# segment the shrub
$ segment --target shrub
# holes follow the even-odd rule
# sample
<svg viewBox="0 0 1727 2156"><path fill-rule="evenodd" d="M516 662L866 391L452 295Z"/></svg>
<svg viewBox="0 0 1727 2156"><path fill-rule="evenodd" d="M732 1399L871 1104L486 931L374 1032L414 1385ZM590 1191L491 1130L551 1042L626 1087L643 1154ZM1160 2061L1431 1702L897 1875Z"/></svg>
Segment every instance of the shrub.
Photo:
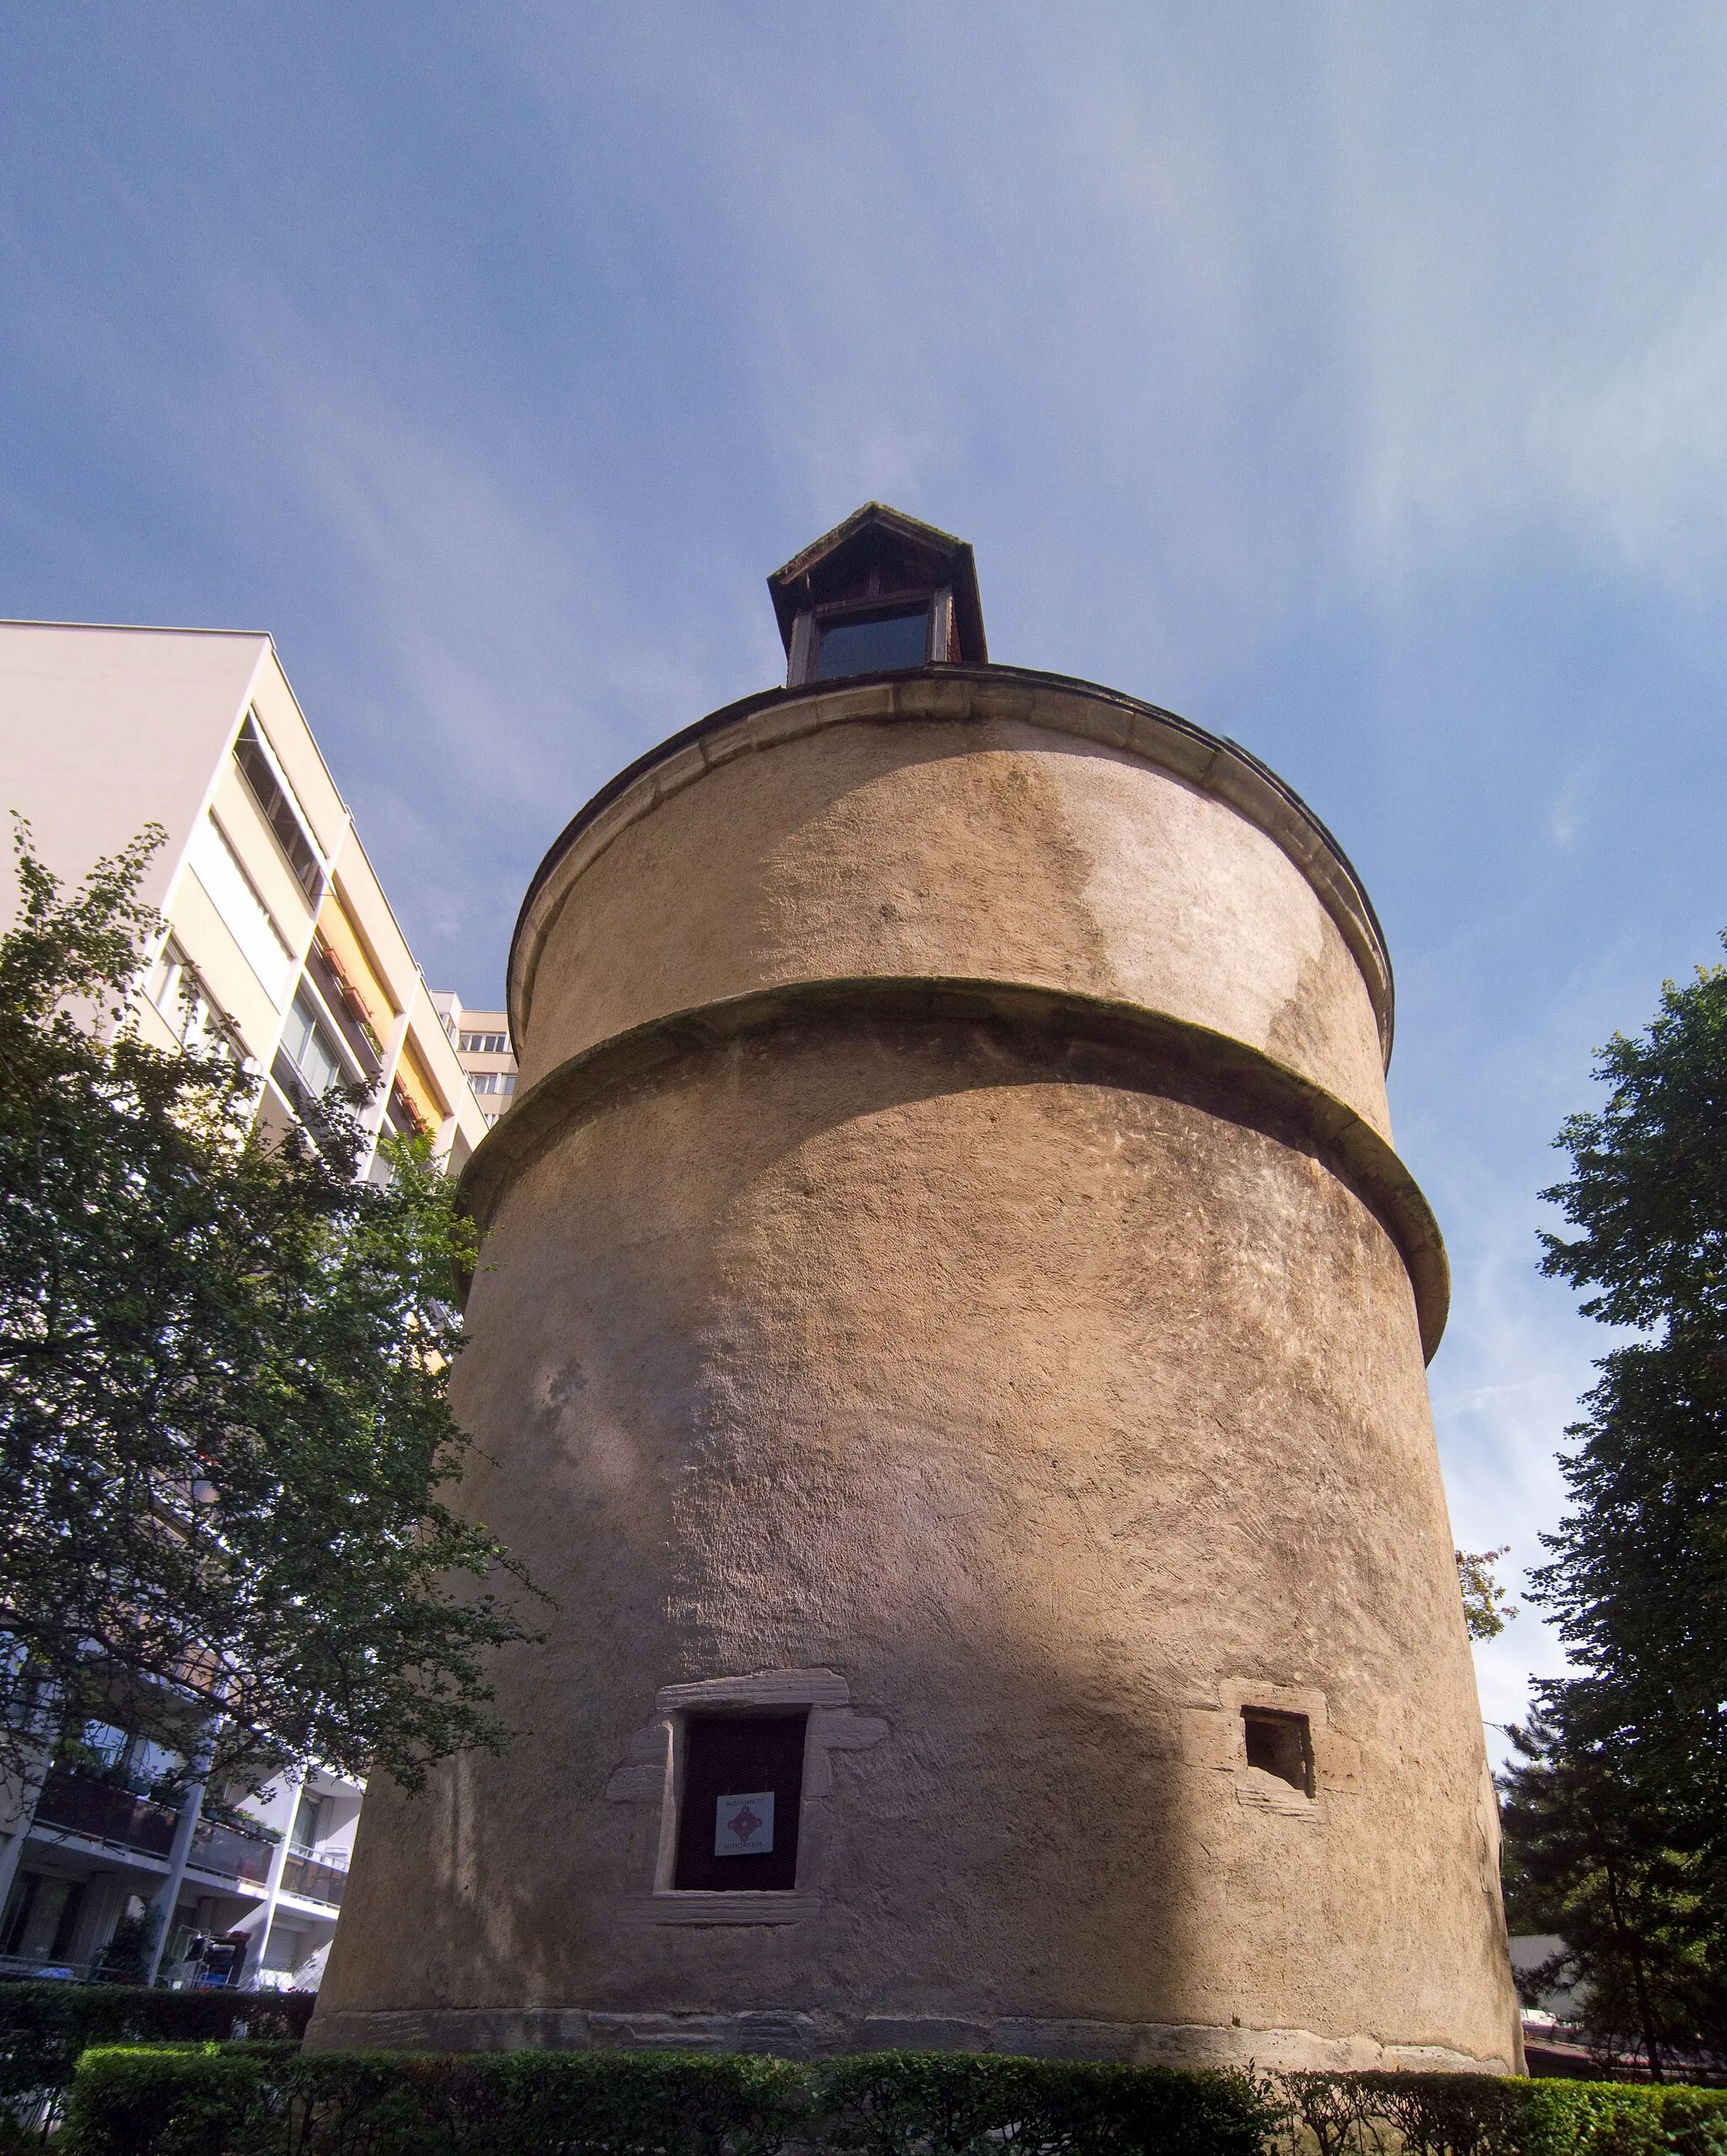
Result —
<svg viewBox="0 0 1727 2156"><path fill-rule="evenodd" d="M888 2053L838 2060L815 2072L815 2100L829 2147L869 2152L868 2156L981 2156L1008 2147L1029 2151L1133 2152L1154 2149L1171 2156L1257 2156L1278 2116L1276 2109L1251 2082L1240 2075L983 2055Z"/></svg>
<svg viewBox="0 0 1727 2156"><path fill-rule="evenodd" d="M1727 2156L1727 2090L1676 2085L1542 2081L1528 2083L1530 2126L1525 2145L1531 2156Z"/></svg>
<svg viewBox="0 0 1727 2156"><path fill-rule="evenodd" d="M1497 2078L1463 2074L1293 2073L1278 2083L1286 2106L1289 2139L1321 2156L1727 2156L1727 2091L1669 2085Z"/></svg>
<svg viewBox="0 0 1727 2156"><path fill-rule="evenodd" d="M250 2045L205 2051L93 2049L80 2065L67 2116L67 2145L82 2156L773 2156L807 2116L807 2072L781 2059L724 2055L524 2052L458 2056L293 2053L285 2047Z"/></svg>
<svg viewBox="0 0 1727 2156"><path fill-rule="evenodd" d="M267 2146L282 2117L282 2083L298 2044L245 2041L220 2045L93 2048L86 2056L96 2070L88 2074L82 2062L74 2078L64 2138L69 2144L115 2156L223 2156L226 2151Z"/></svg>
<svg viewBox="0 0 1727 2156"><path fill-rule="evenodd" d="M315 2000L311 1994L244 1993L225 1991L176 1992L126 1986L82 1985L64 1981L0 1982L0 2119L17 2129L51 2126L83 2050L94 2044L227 2040L243 2035L295 2041L302 2036Z"/></svg>
<svg viewBox="0 0 1727 2156"><path fill-rule="evenodd" d="M887 2053L808 2067L772 2057L664 2052L526 2052L450 2057L360 2054L297 2054L250 2044L223 2051L92 2050L79 2067L67 2120L67 2146L78 2156L773 2156L788 2145L874 2152L874 2156L1002 2156L1002 2151L1169 2152L1169 2156L1257 2156L1278 2114L1249 2081L1236 2076L982 2056Z"/></svg>
<svg viewBox="0 0 1727 2156"><path fill-rule="evenodd" d="M1727 2091L1434 2074L1294 2074L1262 2083L1245 2075L960 2054L884 2053L804 2065L772 2057L664 2052L525 2052L471 2055L305 2054L287 2042L90 2049L78 2067L67 2119L67 2156L778 2156L782 2150L845 2152L845 2156L1262 2156L1277 2143L1296 2156L1727 2156Z"/></svg>

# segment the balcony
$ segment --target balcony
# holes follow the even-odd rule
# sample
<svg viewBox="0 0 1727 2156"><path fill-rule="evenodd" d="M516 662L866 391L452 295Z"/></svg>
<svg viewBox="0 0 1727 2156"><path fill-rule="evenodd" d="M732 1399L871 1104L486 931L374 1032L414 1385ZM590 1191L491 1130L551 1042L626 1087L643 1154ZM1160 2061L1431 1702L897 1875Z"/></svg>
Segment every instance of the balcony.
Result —
<svg viewBox="0 0 1727 2156"><path fill-rule="evenodd" d="M55 1960L46 1954L0 1956L0 1981L95 1981L100 1967L100 1960L79 1961Z"/></svg>
<svg viewBox="0 0 1727 2156"><path fill-rule="evenodd" d="M264 1835L250 1834L231 1826L204 1819L196 1827L187 1861L191 1868L261 1888L267 1877L274 1842Z"/></svg>
<svg viewBox="0 0 1727 2156"><path fill-rule="evenodd" d="M375 1080L381 1068L381 1047L369 1009L334 952L320 934L308 956L305 969L367 1081Z"/></svg>
<svg viewBox="0 0 1727 2156"><path fill-rule="evenodd" d="M334 1862L318 1859L309 1851L292 1851L287 1860L281 1881L282 1890L338 1908L342 1901L347 1872L346 1859Z"/></svg>
<svg viewBox="0 0 1727 2156"><path fill-rule="evenodd" d="M35 1815L38 1825L56 1827L164 1859L169 1854L178 1816L176 1809L137 1795L125 1787L63 1768L55 1768L47 1776Z"/></svg>
<svg viewBox="0 0 1727 2156"><path fill-rule="evenodd" d="M36 1825L68 1830L165 1861L170 1852L179 1815L176 1808L140 1796L121 1783L64 1768L55 1768L47 1777L36 1812ZM266 1878L274 1843L269 1838L203 1819L195 1830L187 1862L191 1868L218 1877L261 1887Z"/></svg>

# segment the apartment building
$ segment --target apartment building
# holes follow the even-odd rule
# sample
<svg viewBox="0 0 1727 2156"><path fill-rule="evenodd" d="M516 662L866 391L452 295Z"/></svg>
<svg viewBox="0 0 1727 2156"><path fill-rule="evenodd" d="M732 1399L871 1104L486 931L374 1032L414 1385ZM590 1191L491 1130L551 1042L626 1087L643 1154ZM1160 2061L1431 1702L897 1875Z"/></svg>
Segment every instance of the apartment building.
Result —
<svg viewBox="0 0 1727 2156"><path fill-rule="evenodd" d="M339 1080L367 1087L365 1173L379 1172L375 1148L385 1132L421 1133L455 1172L508 1102L515 1070L499 1013L465 1014L457 997L428 989L267 634L13 623L0 624L0 807L29 817L37 857L69 885L153 822L166 833L140 892L165 921L137 1005L145 1036L164 1046L193 1038L223 1045L260 1076L258 1115L279 1128ZM175 1764L126 1731L94 1723L67 1738L30 1817L0 1815L0 1972L51 1969L82 1975L100 1963L122 1919L156 1903L180 1874L164 1942L164 1967L187 1981L315 1985L335 1926L363 1788L323 1772L256 1798L207 1790L174 1798ZM8 852L0 868L0 919L10 920L17 902Z"/></svg>
<svg viewBox="0 0 1727 2156"><path fill-rule="evenodd" d="M316 1989L339 1914L363 1786L320 1770L298 1782L282 1777L263 1794L227 1803L205 1790L183 1858L174 1914L164 1939L160 1970L170 1982ZM0 1922L0 1974L78 1977L98 1972L122 1922L153 1905L174 1866L186 1798L167 1789L178 1763L146 1740L100 1722L90 1722L46 1776Z"/></svg>
<svg viewBox="0 0 1727 2156"><path fill-rule="evenodd" d="M267 634L7 623L0 625L0 806L29 817L39 858L68 881L153 821L167 833L140 893L164 915L168 929L148 986L147 1030L164 1045L195 1030L227 1041L264 1076L261 1113L285 1122L304 1098L345 1077L374 1089L365 1120L374 1140L387 1128L430 1135L435 1152L458 1170L487 1126L438 1004L427 987ZM9 918L14 901L8 862L0 871L0 906Z"/></svg>
<svg viewBox="0 0 1727 2156"><path fill-rule="evenodd" d="M433 997L476 1096L479 1098L486 1123L492 1126L511 1104L517 1082L517 1060L508 1032L507 1015L503 1011L468 1009L453 994L439 993Z"/></svg>

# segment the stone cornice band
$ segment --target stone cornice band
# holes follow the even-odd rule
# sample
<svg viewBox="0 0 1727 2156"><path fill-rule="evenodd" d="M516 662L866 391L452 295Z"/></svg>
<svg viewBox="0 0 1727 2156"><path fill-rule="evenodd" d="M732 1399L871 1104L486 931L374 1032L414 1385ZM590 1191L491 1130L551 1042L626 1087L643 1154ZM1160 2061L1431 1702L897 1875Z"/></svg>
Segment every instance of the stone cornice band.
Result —
<svg viewBox="0 0 1727 2156"><path fill-rule="evenodd" d="M511 1030L518 1043L527 1038L535 972L542 946L580 873L627 827L717 765L841 725L1016 722L1093 742L1134 757L1221 800L1272 840L1305 876L1339 930L1361 971L1373 1003L1384 1059L1390 1062L1395 994L1386 941L1364 888L1340 846L1299 796L1247 751L1168 711L1104 687L1057 675L1005 666L935 666L925 669L767 692L721 709L668 739L621 772L581 809L548 851L528 890L511 942L508 996Z"/></svg>
<svg viewBox="0 0 1727 2156"><path fill-rule="evenodd" d="M1400 1251L1413 1289L1424 1357L1430 1360L1444 1332L1450 1286L1442 1237L1425 1198L1391 1146L1353 1109L1312 1081L1245 1043L1188 1021L1133 1004L1032 985L979 979L866 976L794 982L669 1014L604 1040L566 1061L520 1095L476 1151L460 1178L460 1203L486 1229L513 1175L565 1128L623 1086L671 1075L678 1065L752 1038L846 1024L977 1027L991 1031L1051 1076L1070 1083L1114 1085L1180 1100L1306 1151L1368 1206ZM976 1083L1001 1082L1001 1074L980 1068Z"/></svg>

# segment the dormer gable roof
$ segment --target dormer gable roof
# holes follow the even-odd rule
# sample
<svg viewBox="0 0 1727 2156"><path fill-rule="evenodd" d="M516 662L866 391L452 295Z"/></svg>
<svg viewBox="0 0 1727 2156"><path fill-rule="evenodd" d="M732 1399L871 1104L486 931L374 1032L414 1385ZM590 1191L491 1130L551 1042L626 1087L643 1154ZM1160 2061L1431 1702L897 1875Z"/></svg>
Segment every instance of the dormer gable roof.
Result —
<svg viewBox="0 0 1727 2156"><path fill-rule="evenodd" d="M767 579L783 644L789 654L798 615L828 606L951 589L960 663L987 664L987 654L973 550L969 543L884 504L870 501L804 549Z"/></svg>

